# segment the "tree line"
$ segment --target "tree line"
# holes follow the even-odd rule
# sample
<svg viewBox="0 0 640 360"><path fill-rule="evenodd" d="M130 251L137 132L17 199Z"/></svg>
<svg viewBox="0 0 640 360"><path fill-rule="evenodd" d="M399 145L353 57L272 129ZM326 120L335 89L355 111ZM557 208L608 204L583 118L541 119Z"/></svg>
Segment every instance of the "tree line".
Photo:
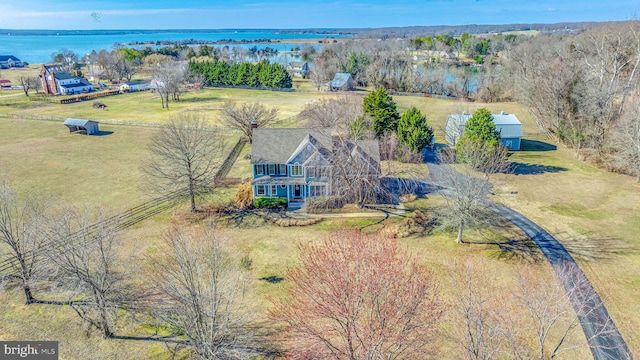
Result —
<svg viewBox="0 0 640 360"><path fill-rule="evenodd" d="M213 86L225 85L255 87L276 88L292 88L292 80L284 66L274 63L270 63L265 60L255 64L248 62L244 62L237 64L230 64L226 61L222 60L212 60L214 61L198 62L193 61L189 63L189 68L195 73L202 75L206 84Z"/></svg>
<svg viewBox="0 0 640 360"><path fill-rule="evenodd" d="M544 130L558 141L575 150L576 157L589 160L607 169L636 175L640 181L640 128L638 124L640 117L639 75L640 67L640 21L630 21L621 23L605 24L573 36L562 37L538 36L530 39L511 50L505 66L514 98L525 105Z"/></svg>

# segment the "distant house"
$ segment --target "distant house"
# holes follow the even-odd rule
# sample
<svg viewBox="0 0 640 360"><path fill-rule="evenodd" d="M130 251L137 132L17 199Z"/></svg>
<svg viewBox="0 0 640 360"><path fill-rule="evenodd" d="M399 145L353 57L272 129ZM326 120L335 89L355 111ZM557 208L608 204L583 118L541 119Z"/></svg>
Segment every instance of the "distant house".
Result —
<svg viewBox="0 0 640 360"><path fill-rule="evenodd" d="M70 132L84 132L88 135L98 134L99 132L98 122L84 119L67 118L64 122L64 125L68 127Z"/></svg>
<svg viewBox="0 0 640 360"><path fill-rule="evenodd" d="M7 79L0 79L0 88L9 87L11 86L11 81Z"/></svg>
<svg viewBox="0 0 640 360"><path fill-rule="evenodd" d="M66 73L64 68L60 65L43 65L40 72L40 78L44 93L51 95L69 95L90 92L94 91L94 87L84 78Z"/></svg>
<svg viewBox="0 0 640 360"><path fill-rule="evenodd" d="M24 65L22 61L16 57L12 55L0 55L0 69L7 69L15 67L23 67Z"/></svg>
<svg viewBox="0 0 640 360"><path fill-rule="evenodd" d="M107 74L106 70L100 69L95 69L87 72L86 75L89 81L93 81L106 80L107 78Z"/></svg>
<svg viewBox="0 0 640 360"><path fill-rule="evenodd" d="M292 77L306 77L309 73L310 67L309 69L309 64L306 62L290 62L287 66L287 70Z"/></svg>
<svg viewBox="0 0 640 360"><path fill-rule="evenodd" d="M305 204L305 199L332 195L332 189L333 167L331 162L332 154L338 151L358 154L357 158L366 160L370 175L378 178L380 173L378 141L334 142L331 136L331 129L281 129L254 129L253 136L251 161L253 176L252 182L254 198L265 197L278 197L287 199L289 207L299 207Z"/></svg>
<svg viewBox="0 0 640 360"><path fill-rule="evenodd" d="M337 90L346 91L355 90L355 82L349 73L337 73L332 81L325 85L332 91L339 91Z"/></svg>
<svg viewBox="0 0 640 360"><path fill-rule="evenodd" d="M123 92L133 92L149 90L153 88L150 81L146 81L138 80L140 81L135 81L125 82L120 85L120 91Z"/></svg>
<svg viewBox="0 0 640 360"><path fill-rule="evenodd" d="M496 129L500 132L501 136L502 145L509 148L511 150L520 150L521 142L523 135L522 125L518 119L514 114L508 114L503 111L499 114L492 114L493 120L496 126ZM445 137L448 143L454 146L464 133L465 125L472 116L464 111L462 114L450 114L446 120L445 129Z"/></svg>

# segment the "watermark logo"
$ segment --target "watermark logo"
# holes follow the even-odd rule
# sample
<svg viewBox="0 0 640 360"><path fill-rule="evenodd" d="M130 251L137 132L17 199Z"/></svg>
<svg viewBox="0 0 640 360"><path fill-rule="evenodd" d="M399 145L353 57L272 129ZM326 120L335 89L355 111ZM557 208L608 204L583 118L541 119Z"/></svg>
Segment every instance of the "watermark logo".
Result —
<svg viewBox="0 0 640 360"><path fill-rule="evenodd" d="M28 359L41 360L58 360L58 341L0 341L0 360Z"/></svg>

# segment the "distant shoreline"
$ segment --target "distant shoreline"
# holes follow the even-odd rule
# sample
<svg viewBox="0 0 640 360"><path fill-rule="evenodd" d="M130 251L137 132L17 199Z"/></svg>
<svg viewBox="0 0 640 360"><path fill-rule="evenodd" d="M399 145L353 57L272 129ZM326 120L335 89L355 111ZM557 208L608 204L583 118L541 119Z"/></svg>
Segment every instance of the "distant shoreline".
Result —
<svg viewBox="0 0 640 360"><path fill-rule="evenodd" d="M175 44L186 45L235 45L258 44L262 45L275 44L294 44L305 45L312 44L335 43L339 42L345 38L342 38L325 37L327 38L307 38L285 39L276 39L268 38L251 40L243 39L238 40L234 39L208 40L191 39L189 40L168 40L132 42L122 43L123 46L133 46L137 47L144 46L170 46Z"/></svg>

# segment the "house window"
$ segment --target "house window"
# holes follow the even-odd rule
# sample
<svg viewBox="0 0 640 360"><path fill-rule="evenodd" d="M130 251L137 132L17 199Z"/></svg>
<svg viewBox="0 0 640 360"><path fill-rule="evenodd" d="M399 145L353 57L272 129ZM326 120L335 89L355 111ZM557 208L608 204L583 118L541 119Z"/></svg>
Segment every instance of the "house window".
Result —
<svg viewBox="0 0 640 360"><path fill-rule="evenodd" d="M276 165L274 164L270 164L268 165L269 175L275 175L276 173Z"/></svg>
<svg viewBox="0 0 640 360"><path fill-rule="evenodd" d="M277 185L271 185L271 191L270 195L275 196L277 196Z"/></svg>
<svg viewBox="0 0 640 360"><path fill-rule="evenodd" d="M326 194L325 189L326 191L326 187L323 185L317 185L313 186L310 186L309 192L309 196L312 197L318 197L323 196Z"/></svg>
<svg viewBox="0 0 640 360"><path fill-rule="evenodd" d="M286 186L287 185L283 184L279 186L283 189L287 188L286 187Z"/></svg>
<svg viewBox="0 0 640 360"><path fill-rule="evenodd" d="M316 168L314 167L308 167L307 170L307 177L310 178L315 178L316 176Z"/></svg>
<svg viewBox="0 0 640 360"><path fill-rule="evenodd" d="M291 166L291 173L290 171L291 176L302 176L303 174L303 168L301 165L297 164Z"/></svg>
<svg viewBox="0 0 640 360"><path fill-rule="evenodd" d="M316 168L316 176L317 178L321 178L328 177L328 169L325 167L320 167Z"/></svg>
<svg viewBox="0 0 640 360"><path fill-rule="evenodd" d="M257 185L256 188L256 195L259 196L265 196L266 194L266 186L264 185Z"/></svg>
<svg viewBox="0 0 640 360"><path fill-rule="evenodd" d="M255 171L256 175L264 175L264 166L262 165L256 165L255 167Z"/></svg>
<svg viewBox="0 0 640 360"><path fill-rule="evenodd" d="M286 164L279 164L279 175L286 175L287 173L286 168L287 170L287 168Z"/></svg>

